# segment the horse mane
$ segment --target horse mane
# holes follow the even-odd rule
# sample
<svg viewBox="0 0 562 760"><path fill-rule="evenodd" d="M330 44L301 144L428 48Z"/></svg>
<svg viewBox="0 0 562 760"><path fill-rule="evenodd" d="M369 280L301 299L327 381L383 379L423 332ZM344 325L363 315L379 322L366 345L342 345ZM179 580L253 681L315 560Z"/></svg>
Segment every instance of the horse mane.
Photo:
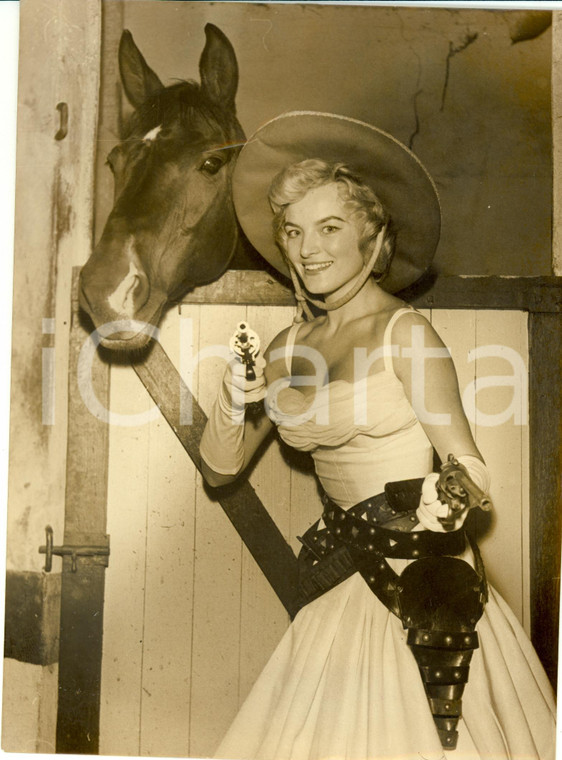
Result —
<svg viewBox="0 0 562 760"><path fill-rule="evenodd" d="M180 80L175 83L149 96L131 115L124 123L122 139L128 139L135 133L146 133L158 126L164 124L169 124L177 121L182 129L187 130L198 129L204 122L209 128L223 132L225 125L225 113L206 98L199 84L191 80ZM226 122L234 128L236 123L234 110Z"/></svg>

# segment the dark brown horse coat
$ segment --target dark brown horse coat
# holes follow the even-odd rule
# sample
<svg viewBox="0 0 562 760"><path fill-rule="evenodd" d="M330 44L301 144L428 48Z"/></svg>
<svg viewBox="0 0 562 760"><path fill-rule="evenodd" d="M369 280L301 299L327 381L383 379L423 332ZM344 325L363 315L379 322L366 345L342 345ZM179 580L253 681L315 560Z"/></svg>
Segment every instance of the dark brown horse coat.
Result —
<svg viewBox="0 0 562 760"><path fill-rule="evenodd" d="M166 87L147 64L127 30L122 35L119 52L120 73L126 95L136 110L129 121L124 138L110 153L107 160L115 180L115 201L100 240L81 273L80 302L103 337L101 342L107 347L127 351L141 348L147 344L166 304L180 297L193 287L216 279L224 272L234 252L237 239L237 226L231 198L231 174L244 134L236 117L235 98L238 81L237 61L230 42L216 26L206 24L206 43L199 64L201 84L186 80Z"/></svg>

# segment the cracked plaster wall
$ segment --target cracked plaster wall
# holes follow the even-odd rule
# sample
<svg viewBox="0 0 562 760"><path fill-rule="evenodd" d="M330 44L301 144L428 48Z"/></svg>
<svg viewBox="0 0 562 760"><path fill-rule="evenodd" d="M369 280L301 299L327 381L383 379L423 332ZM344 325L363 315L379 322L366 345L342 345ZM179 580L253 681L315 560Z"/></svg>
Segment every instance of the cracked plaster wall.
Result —
<svg viewBox="0 0 562 760"><path fill-rule="evenodd" d="M125 5L125 22L148 61L166 84L174 78L196 78L199 57L204 41L203 25L209 20L222 28L234 45L240 68L238 103L239 118L248 135L262 123L286 110L299 109L333 111L371 122L411 146L433 175L442 201L443 231L435 262L437 270L447 274L551 275L552 153L550 101L551 37L549 15L494 11L250 3L151 2L132 0Z"/></svg>

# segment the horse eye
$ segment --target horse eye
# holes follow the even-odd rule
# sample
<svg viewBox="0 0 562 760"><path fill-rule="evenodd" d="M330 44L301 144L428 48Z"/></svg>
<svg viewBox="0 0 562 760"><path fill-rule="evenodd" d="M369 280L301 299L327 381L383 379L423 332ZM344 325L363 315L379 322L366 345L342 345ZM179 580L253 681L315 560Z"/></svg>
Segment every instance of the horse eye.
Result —
<svg viewBox="0 0 562 760"><path fill-rule="evenodd" d="M220 157L215 155L211 155L206 158L200 166L199 170L206 174L211 175L217 174L220 169L224 166L224 160Z"/></svg>

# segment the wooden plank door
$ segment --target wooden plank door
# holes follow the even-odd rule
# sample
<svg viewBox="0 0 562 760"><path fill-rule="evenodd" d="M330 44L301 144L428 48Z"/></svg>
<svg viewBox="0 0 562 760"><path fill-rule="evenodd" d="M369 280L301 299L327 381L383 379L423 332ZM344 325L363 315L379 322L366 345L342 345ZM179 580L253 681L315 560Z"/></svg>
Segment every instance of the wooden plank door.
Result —
<svg viewBox="0 0 562 760"><path fill-rule="evenodd" d="M164 754L169 756L206 755L214 744L217 733L225 730L255 677L288 624L288 616L243 545L219 505L209 497L195 469L165 421L157 415L143 424L111 427L108 529L112 537L112 561L108 569L102 683L101 751L105 754ZM224 326L255 317L245 306L221 307L220 314L213 306L190 307L169 314L162 326L161 343L179 368L180 340L187 341L189 353L224 340ZM282 492L289 468L273 449L265 453L261 476L250 480L287 537L289 496ZM153 405L131 368L113 367L110 407L121 414L141 415ZM211 358L198 363L191 387L203 410L208 411L220 381L220 362ZM271 309L267 330L261 332L265 342L290 319L291 308ZM283 473L272 463L276 458ZM126 625L119 624L124 612ZM269 498L277 490L277 500Z"/></svg>

